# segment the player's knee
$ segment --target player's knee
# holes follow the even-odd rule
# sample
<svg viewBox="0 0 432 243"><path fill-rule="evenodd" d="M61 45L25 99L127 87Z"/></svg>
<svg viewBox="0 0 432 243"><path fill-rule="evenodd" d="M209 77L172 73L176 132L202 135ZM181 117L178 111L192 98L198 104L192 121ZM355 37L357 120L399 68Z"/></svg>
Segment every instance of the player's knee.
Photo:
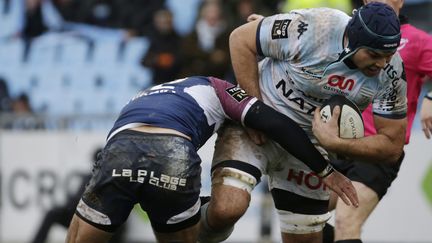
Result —
<svg viewBox="0 0 432 243"><path fill-rule="evenodd" d="M246 211L249 205L250 199L250 193L257 183L257 179L253 176L240 170L228 167L215 169L212 176L212 200L209 208L209 212L214 220L211 221L230 223L235 223Z"/></svg>
<svg viewBox="0 0 432 243"><path fill-rule="evenodd" d="M216 201L212 202L208 210L212 218L212 222L221 222L221 224L233 224L246 212L248 205L248 203L244 203L244 199L240 198L240 200L236 200L230 201L233 203L228 203L215 200ZM240 202L243 201L243 203Z"/></svg>

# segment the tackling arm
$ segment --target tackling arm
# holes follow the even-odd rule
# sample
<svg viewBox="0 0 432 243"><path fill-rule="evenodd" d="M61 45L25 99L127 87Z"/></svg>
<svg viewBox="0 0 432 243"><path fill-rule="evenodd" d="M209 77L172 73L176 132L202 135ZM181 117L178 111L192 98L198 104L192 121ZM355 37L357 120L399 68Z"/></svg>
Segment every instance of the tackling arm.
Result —
<svg viewBox="0 0 432 243"><path fill-rule="evenodd" d="M310 140L302 128L290 118L276 111L262 102L257 100L249 109L243 121L244 125L261 131L278 143L286 150L302 161L317 174L324 172L329 164L311 142Z"/></svg>
<svg viewBox="0 0 432 243"><path fill-rule="evenodd" d="M356 191L350 180L339 172L333 169L311 142L302 128L296 123L288 117L266 105L260 101L256 101L247 112L243 121L244 125L263 131L286 150L304 163L322 178L324 183L342 199L346 205L353 205L358 208L358 199Z"/></svg>

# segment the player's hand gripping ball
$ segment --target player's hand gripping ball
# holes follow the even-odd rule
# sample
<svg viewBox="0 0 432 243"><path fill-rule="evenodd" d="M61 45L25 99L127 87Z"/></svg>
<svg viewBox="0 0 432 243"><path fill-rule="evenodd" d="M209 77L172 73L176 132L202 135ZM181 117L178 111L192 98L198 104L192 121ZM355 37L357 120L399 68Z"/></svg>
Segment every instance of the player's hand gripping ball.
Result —
<svg viewBox="0 0 432 243"><path fill-rule="evenodd" d="M335 95L326 101L322 106L320 110L321 119L326 122L331 118L333 110L335 106L340 106L341 112L338 120L339 132L339 137L344 138L360 138L364 136L364 125L361 113L359 109L355 104L345 97L339 95Z"/></svg>

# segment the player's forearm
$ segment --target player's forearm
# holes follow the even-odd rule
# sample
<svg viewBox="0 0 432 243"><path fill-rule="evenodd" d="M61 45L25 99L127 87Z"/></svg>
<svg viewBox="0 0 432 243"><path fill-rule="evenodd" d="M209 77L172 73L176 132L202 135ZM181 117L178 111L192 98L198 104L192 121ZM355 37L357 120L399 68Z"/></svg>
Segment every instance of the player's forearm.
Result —
<svg viewBox="0 0 432 243"><path fill-rule="evenodd" d="M375 135L361 138L357 139L341 139L330 147L325 147L331 152L351 158L355 159L359 159L374 163L375 162L379 163L384 162L390 163L397 162L403 151L405 133L402 132L398 138L392 139L384 135L380 134Z"/></svg>
<svg viewBox="0 0 432 243"><path fill-rule="evenodd" d="M233 69L237 80L238 84L251 95L261 99L261 95L259 85L258 65L256 56L257 54L255 42L256 26L250 23L245 25L241 26L236 29L231 33L229 41L230 45L230 52Z"/></svg>

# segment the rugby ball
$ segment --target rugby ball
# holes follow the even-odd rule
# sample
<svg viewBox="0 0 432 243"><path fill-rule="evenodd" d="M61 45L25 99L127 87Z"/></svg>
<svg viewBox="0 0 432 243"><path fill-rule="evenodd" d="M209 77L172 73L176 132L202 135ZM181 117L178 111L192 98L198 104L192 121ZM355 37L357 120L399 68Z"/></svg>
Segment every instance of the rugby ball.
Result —
<svg viewBox="0 0 432 243"><path fill-rule="evenodd" d="M336 95L325 101L320 110L321 119L326 122L331 118L333 110L335 106L341 106L341 111L340 116L338 120L339 130L339 137L344 138L360 138L364 136L364 125L362 117L361 112L357 106L351 101L345 97L340 95Z"/></svg>

